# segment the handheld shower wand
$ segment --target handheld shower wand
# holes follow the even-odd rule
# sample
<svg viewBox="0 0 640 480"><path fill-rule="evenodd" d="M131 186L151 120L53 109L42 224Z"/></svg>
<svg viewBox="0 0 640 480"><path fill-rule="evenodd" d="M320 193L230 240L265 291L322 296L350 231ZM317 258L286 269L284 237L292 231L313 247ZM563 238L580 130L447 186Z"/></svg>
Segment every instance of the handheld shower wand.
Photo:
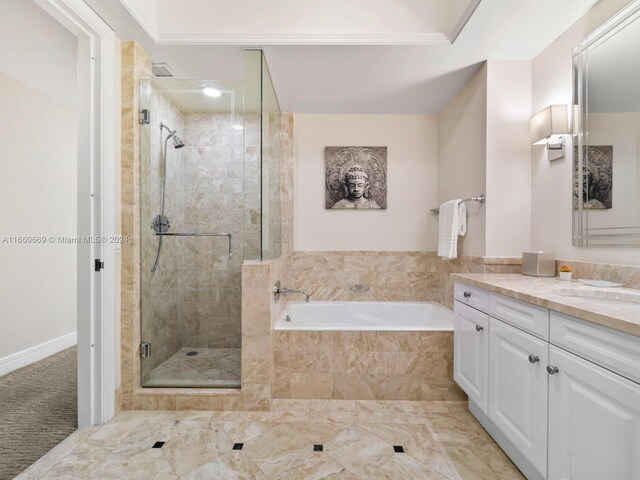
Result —
<svg viewBox="0 0 640 480"><path fill-rule="evenodd" d="M175 150L186 146L177 134L177 131L172 129L162 122L160 124L160 130L166 129L169 133L164 142L163 161L161 183L161 203L160 214L155 216L152 221L152 227L155 233L166 233L170 228L170 224L169 219L165 216L166 180L166 174L167 146L169 139L173 139L173 143ZM157 254L150 272L155 272L158 267L163 240L163 236L160 236Z"/></svg>

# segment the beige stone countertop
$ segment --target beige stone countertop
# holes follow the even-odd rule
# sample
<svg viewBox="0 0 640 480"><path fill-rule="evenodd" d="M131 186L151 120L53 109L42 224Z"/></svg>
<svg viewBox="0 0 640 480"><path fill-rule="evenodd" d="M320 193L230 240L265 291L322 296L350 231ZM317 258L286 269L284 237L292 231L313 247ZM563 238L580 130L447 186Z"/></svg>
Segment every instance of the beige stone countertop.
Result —
<svg viewBox="0 0 640 480"><path fill-rule="evenodd" d="M563 281L556 277L535 277L518 274L466 273L454 273L454 280L556 311L634 335L640 336L640 303L633 303L629 301L624 301L625 297L640 295L640 291L623 287L611 288L602 288L589 286L575 280ZM618 298L622 300L609 303L605 300L594 300L583 297L559 295L559 290L570 290L579 295L597 291L611 298Z"/></svg>

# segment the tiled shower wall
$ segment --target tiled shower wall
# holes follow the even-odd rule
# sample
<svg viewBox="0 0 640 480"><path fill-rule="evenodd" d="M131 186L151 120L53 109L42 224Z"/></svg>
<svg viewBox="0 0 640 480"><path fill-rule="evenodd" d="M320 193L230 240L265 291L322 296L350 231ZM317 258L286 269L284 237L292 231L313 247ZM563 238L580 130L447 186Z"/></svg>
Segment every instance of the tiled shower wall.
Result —
<svg viewBox="0 0 640 480"><path fill-rule="evenodd" d="M157 252L158 238L153 235L151 224L153 217L160 212L163 138L168 134L165 130L160 131L159 125L161 121L183 134L185 126L184 115L148 82L141 90L141 104L153 113L151 124L140 128L141 182L140 199L141 231L141 313L143 320L141 327L141 341L152 343L153 355L141 363L142 377L147 378L151 371L170 357L181 347L180 330L178 322L179 291L177 287L177 279L178 261L181 256L181 244L169 238L164 238L161 258L157 271L152 274L150 270ZM182 212L184 208L183 198L175 194L184 164L184 149L174 149L170 140L167 155L166 189L167 193L165 214L170 218L173 231L183 231L184 225Z"/></svg>
<svg viewBox="0 0 640 480"><path fill-rule="evenodd" d="M152 344L152 357L142 362L143 376L183 347L239 348L241 341L241 268L245 236L243 225L245 194L248 201L258 204L259 195L259 170L248 166L248 173L255 173L243 182L245 171L243 156L244 141L243 132L232 128L239 120L230 114L182 112L149 82L143 89L148 88L152 124L142 128L141 156L142 272L142 339ZM156 255L158 240L149 227L153 216L159 213L162 190L162 155L166 131L160 131L159 125L161 121L177 131L185 143L185 148L175 149L171 139L168 143L166 182L166 213L171 223L170 232L231 233L234 256L228 259L228 242L226 237L164 237L158 270L153 274L150 270ZM246 235L254 235L253 244L257 243L258 229L249 227Z"/></svg>
<svg viewBox="0 0 640 480"><path fill-rule="evenodd" d="M138 352L141 328L141 229L148 232L150 219L142 218L140 179L141 175L141 127L137 121L140 99L139 81L150 78L151 61L147 53L134 42L122 42L122 175L121 179L122 197L122 234L130 238L122 249L121 293L121 382L116 401L120 409L168 409L252 410L268 408L270 397L271 357L269 348L272 316L277 316L279 306L270 306L270 287L276 279L285 277L283 260L279 259L254 265L247 272L248 284L243 297L245 315L242 327L242 389L140 389L140 358ZM245 178L251 177L250 170L259 171L259 115L254 118L245 118L245 130L247 149ZM245 231L244 245L234 245L236 260L242 258L242 247L246 252L260 244L256 237L248 238L247 232L257 231L258 218L250 203L244 223ZM185 147L181 157L173 157L177 168L199 167L200 163L191 160L207 152L191 152ZM187 267L182 274L163 277L167 288L180 288L193 279ZM259 205L259 184L245 186L245 205L253 198L257 209ZM188 249L191 256L199 256L200 245L182 245L182 249ZM172 185L173 191L192 188L188 183L177 181ZM185 114L183 138L188 145L187 119ZM290 186L282 186L285 199L291 193ZM180 211L179 196L171 208ZM252 272L262 279L251 284ZM291 146L291 136L285 134L286 145ZM285 209L287 218L291 218L293 212ZM151 190L147 196L150 203L154 194ZM292 154L289 148L284 150L291 160ZM283 178L293 173L282 170ZM177 218L171 223L175 226L180 222ZM285 237L289 243L290 228ZM202 293L195 289L196 298ZM154 208L144 214L155 213ZM199 223L196 212L195 225ZM264 269L268 274L258 273ZM228 195L236 195L231 192L224 192ZM293 204L287 202L288 209Z"/></svg>
<svg viewBox="0 0 640 480"><path fill-rule="evenodd" d="M262 178L263 200L262 206L263 224L262 242L263 258L278 258L282 253L282 213L281 170L282 166L280 161L283 147L282 136L282 122L284 117L280 114L270 113L263 115L263 145L262 149L263 159Z"/></svg>

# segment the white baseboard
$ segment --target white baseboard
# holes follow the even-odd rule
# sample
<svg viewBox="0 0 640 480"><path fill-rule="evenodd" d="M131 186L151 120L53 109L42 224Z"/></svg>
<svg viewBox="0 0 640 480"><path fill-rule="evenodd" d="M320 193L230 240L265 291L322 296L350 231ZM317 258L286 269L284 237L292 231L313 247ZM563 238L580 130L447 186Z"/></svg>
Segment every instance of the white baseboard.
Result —
<svg viewBox="0 0 640 480"><path fill-rule="evenodd" d="M4 375L15 370L31 364L77 344L77 332L73 332L10 355L0 359L0 376Z"/></svg>

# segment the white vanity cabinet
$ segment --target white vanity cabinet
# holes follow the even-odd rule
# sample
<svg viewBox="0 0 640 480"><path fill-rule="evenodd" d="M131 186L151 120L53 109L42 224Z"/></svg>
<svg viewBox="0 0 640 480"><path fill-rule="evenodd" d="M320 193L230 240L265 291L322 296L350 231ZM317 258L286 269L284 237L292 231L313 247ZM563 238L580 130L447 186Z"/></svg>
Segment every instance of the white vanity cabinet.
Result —
<svg viewBox="0 0 640 480"><path fill-rule="evenodd" d="M640 338L481 289L456 282L454 307L455 319L454 346L454 379L469 396L469 409L520 469L529 480L640 480Z"/></svg>
<svg viewBox="0 0 640 480"><path fill-rule="evenodd" d="M548 375L545 368L548 363L548 344L544 341L494 318L490 318L489 335L489 397L488 416L505 437L523 454L541 475L545 475L547 464L547 455Z"/></svg>
<svg viewBox="0 0 640 480"><path fill-rule="evenodd" d="M483 412L487 412L488 390L488 329L489 319L488 315L480 311L456 302L454 320L454 379Z"/></svg>
<svg viewBox="0 0 640 480"><path fill-rule="evenodd" d="M563 350L551 344L549 363L559 371L549 378L549 453L548 480L594 479L640 480L640 385Z"/></svg>

